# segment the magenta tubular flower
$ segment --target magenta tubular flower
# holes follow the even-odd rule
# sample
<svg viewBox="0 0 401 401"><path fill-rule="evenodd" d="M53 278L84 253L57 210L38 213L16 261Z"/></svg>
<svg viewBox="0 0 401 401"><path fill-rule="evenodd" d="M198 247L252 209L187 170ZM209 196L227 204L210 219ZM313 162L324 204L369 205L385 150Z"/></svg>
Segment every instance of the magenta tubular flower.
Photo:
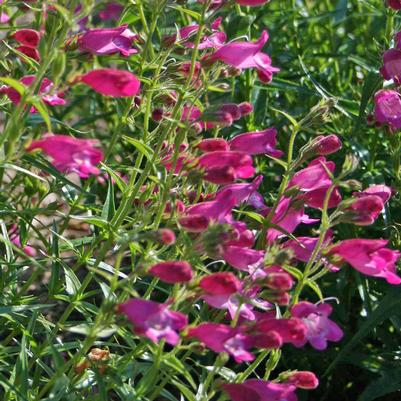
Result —
<svg viewBox="0 0 401 401"><path fill-rule="evenodd" d="M345 261L358 271L368 276L381 277L385 279L390 284L396 285L401 284L401 279L396 273L396 263L400 257L400 252L385 247L389 241L385 240L362 239L351 239L345 240L334 246L329 250L328 255L338 255Z"/></svg>
<svg viewBox="0 0 401 401"><path fill-rule="evenodd" d="M395 83L400 84L401 82L401 51L398 49L390 49L383 53L383 65L380 69L380 72L384 79L389 80L393 79Z"/></svg>
<svg viewBox="0 0 401 401"><path fill-rule="evenodd" d="M263 82L267 83L271 81L274 73L279 71L280 69L272 66L270 57L261 51L269 37L267 31L263 31L260 38L254 42L233 42L223 45L214 53L210 57L209 61L214 61L219 60L228 65L241 69L256 68L258 72L259 79Z"/></svg>
<svg viewBox="0 0 401 401"><path fill-rule="evenodd" d="M373 224L384 208L384 204L382 198L378 196L365 194L365 196L359 196L346 210L348 218L348 213L350 213L350 220L355 224L361 226L369 225Z"/></svg>
<svg viewBox="0 0 401 401"><path fill-rule="evenodd" d="M389 7L396 10L400 10L401 8L401 0L387 0L387 3Z"/></svg>
<svg viewBox="0 0 401 401"><path fill-rule="evenodd" d="M236 362L240 363L244 361L252 361L255 357L247 350L253 345L250 337L240 332L240 329L227 326L223 324L211 323L202 323L196 327L189 329L188 336L196 338L203 343L209 348L218 353L225 352L233 356Z"/></svg>
<svg viewBox="0 0 401 401"><path fill-rule="evenodd" d="M216 199L222 199L226 197L228 193L235 198L235 206L237 206L243 202L248 200L251 195L258 189L263 180L263 176L258 176L250 183L244 183L230 184L225 186L218 191L216 195Z"/></svg>
<svg viewBox="0 0 401 401"><path fill-rule="evenodd" d="M114 2L109 2L106 6L102 11L100 11L98 15L100 19L105 20L118 20L120 17L123 10L123 6L118 3Z"/></svg>
<svg viewBox="0 0 401 401"><path fill-rule="evenodd" d="M225 151L217 151L204 154L198 158L198 165L200 168L205 170L205 174L211 171L216 168L227 168L231 167L234 174L234 180L239 179L244 179L252 177L255 171L253 166L253 162L252 157L246 154L241 152Z"/></svg>
<svg viewBox="0 0 401 401"><path fill-rule="evenodd" d="M308 341L316 350L323 350L327 348L327 341L337 342L341 340L343 336L343 333L340 327L334 322L327 317L332 313L332 307L328 304L323 303L316 305L306 301L303 301L298 303L291 308L291 315L300 319L301 319L307 328L306 338L304 340L294 344L299 347L304 346Z"/></svg>
<svg viewBox="0 0 401 401"><path fill-rule="evenodd" d="M101 55L105 55L119 53L124 56L128 56L137 53L136 49L132 48L132 42L137 37L128 27L128 25L123 25L119 27L111 29L92 29L85 32L78 40L78 45L81 51L85 51L94 54Z"/></svg>
<svg viewBox="0 0 401 401"><path fill-rule="evenodd" d="M17 31L12 35L13 38L23 45L31 48L35 48L38 46L40 39L40 34L38 31L31 29L21 29Z"/></svg>
<svg viewBox="0 0 401 401"><path fill-rule="evenodd" d="M137 299L131 299L119 305L118 309L120 313L124 313L132 323L134 333L141 336L145 336L155 343L164 338L166 342L174 346L178 343L179 339L178 331L184 329L187 324L187 316L179 312L170 311L167 304L162 304L147 300Z"/></svg>
<svg viewBox="0 0 401 401"><path fill-rule="evenodd" d="M260 380L261 379L251 379L239 384L222 384L223 389L228 393L232 401L297 401L297 397L295 393L296 389L294 385L285 383L283 384Z"/></svg>
<svg viewBox="0 0 401 401"><path fill-rule="evenodd" d="M278 131L274 128L269 128L263 131L244 133L236 136L230 140L229 144L232 151L241 151L250 155L267 154L277 158L282 156L283 152L279 150L275 149L277 142L276 136Z"/></svg>
<svg viewBox="0 0 401 401"><path fill-rule="evenodd" d="M76 173L82 178L88 178L91 174L98 175L101 171L95 166L103 160L103 152L93 146L99 143L95 140L81 139L74 138L66 135L60 135L46 134L42 139L33 141L31 143L27 149L29 152L37 149L41 150L50 157L54 166L60 171L64 173Z"/></svg>
<svg viewBox="0 0 401 401"><path fill-rule="evenodd" d="M149 273L163 281L171 284L178 283L186 283L191 281L193 274L191 266L188 262L184 261L168 261L164 262L161 262L154 265L149 269Z"/></svg>
<svg viewBox="0 0 401 401"><path fill-rule="evenodd" d="M207 219L208 222L217 222L221 223L226 222L227 218L230 214L235 204L235 199L231 193L227 193L227 197L223 199L221 198L211 201L198 203L188 207L185 212L183 216L202 216Z"/></svg>
<svg viewBox="0 0 401 401"><path fill-rule="evenodd" d="M60 97L61 95L56 93L52 93L54 85L52 81L47 78L43 78L39 90L39 94L45 103L51 106L59 105L63 105L66 103L65 100ZM0 93L4 93L8 96L12 103L19 104L21 97L19 93L13 88L6 86L0 87ZM28 86L32 84L35 80L35 76L31 75L23 77L19 80L23 85ZM33 113L37 112L36 108L31 107L30 112Z"/></svg>
<svg viewBox="0 0 401 401"><path fill-rule="evenodd" d="M272 222L280 227L289 233L293 233L298 226L302 223L307 224L312 224L319 221L318 219L311 219L304 213L304 208L297 205L296 207L291 204L291 199L284 197L279 201L277 208L273 217ZM269 243L270 243L279 237L286 236L283 232L277 229L272 228L267 231L267 239Z"/></svg>
<svg viewBox="0 0 401 401"><path fill-rule="evenodd" d="M290 181L288 185L288 188L296 187L305 194L301 197L309 207L318 208L322 208L327 191L332 184L332 180L326 170L334 172L335 166L334 162L328 161L323 157L320 157L310 162L307 167L297 172ZM336 187L330 197L328 206L329 208L337 206L341 201L341 196Z"/></svg>
<svg viewBox="0 0 401 401"><path fill-rule="evenodd" d="M379 196L382 200L384 204L386 204L392 196L393 192L392 188L382 184L380 185L381 184L377 185L373 185L365 189L361 192L355 192L354 191L353 196L358 197L363 197L367 195L374 195Z"/></svg>
<svg viewBox="0 0 401 401"><path fill-rule="evenodd" d="M248 229L245 223L238 221L229 221L229 223L234 232L234 237L226 242L225 241L225 246L229 246L231 245L250 248L254 246L255 236L252 231Z"/></svg>
<svg viewBox="0 0 401 401"><path fill-rule="evenodd" d="M401 128L401 102L400 95L397 91L391 90L381 90L376 93L374 98L375 104L374 112L376 121L381 124L389 125L392 129L396 130Z"/></svg>
<svg viewBox="0 0 401 401"><path fill-rule="evenodd" d="M78 80L89 86L97 92L103 95L115 97L129 97L137 95L140 90L140 82L137 77L128 71L115 69L97 69L80 76Z"/></svg>
<svg viewBox="0 0 401 401"><path fill-rule="evenodd" d="M199 287L208 294L213 295L231 295L239 291L241 287L241 283L237 277L233 273L229 272L217 272L203 277L199 283Z"/></svg>
<svg viewBox="0 0 401 401"><path fill-rule="evenodd" d="M263 333L276 332L281 338L283 343L291 343L296 346L303 343L306 343L307 333L307 327L305 323L300 319L296 317L288 318L281 318L279 319L269 316L265 319L262 315L258 320L256 324L256 328L259 332Z"/></svg>
<svg viewBox="0 0 401 401"><path fill-rule="evenodd" d="M264 251L247 248L236 246L229 246L224 249L223 259L229 264L236 269L248 271L251 267L262 262L264 257Z"/></svg>
<svg viewBox="0 0 401 401"><path fill-rule="evenodd" d="M292 374L288 377L287 382L294 385L298 388L304 389L306 390L313 389L317 388L319 384L319 380L313 372L305 371L297 371L292 373L290 373Z"/></svg>
<svg viewBox="0 0 401 401"><path fill-rule="evenodd" d="M329 171L334 172L335 166L334 162L326 162L326 160L323 156L311 161L307 167L295 173L293 177L290 181L288 187L290 188L296 186L302 191L307 192L322 188L326 188L331 187L332 181L329 175L326 170L326 167Z"/></svg>

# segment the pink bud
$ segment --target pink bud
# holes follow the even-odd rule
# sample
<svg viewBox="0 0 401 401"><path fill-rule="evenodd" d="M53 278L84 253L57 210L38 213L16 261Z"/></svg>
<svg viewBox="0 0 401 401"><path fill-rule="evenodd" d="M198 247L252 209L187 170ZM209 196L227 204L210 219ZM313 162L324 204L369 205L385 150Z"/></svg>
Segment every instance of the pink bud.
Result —
<svg viewBox="0 0 401 401"><path fill-rule="evenodd" d="M204 277L200 280L199 287L203 289L207 293L213 295L230 295L238 291L241 286L240 282L234 274L230 272L219 272Z"/></svg>
<svg viewBox="0 0 401 401"><path fill-rule="evenodd" d="M311 372L307 371L300 371L290 374L292 375L288 378L288 382L294 385L298 388L305 389L314 389L318 387L319 383L319 381L315 374Z"/></svg>
<svg viewBox="0 0 401 401"><path fill-rule="evenodd" d="M165 245L171 245L175 243L176 238L175 234L172 230L168 229L161 229L157 230L156 234L158 237L160 242Z"/></svg>
<svg viewBox="0 0 401 401"><path fill-rule="evenodd" d="M313 147L313 149L317 154L322 156L325 155L331 154L337 152L342 146L342 144L340 140L335 134L330 134L332 135L324 136L318 136L315 141Z"/></svg>
<svg viewBox="0 0 401 401"><path fill-rule="evenodd" d="M292 288L293 284L293 280L292 278L288 273L284 272L275 272L268 274L267 281L267 283L268 287L274 290L283 291L288 291Z"/></svg>
<svg viewBox="0 0 401 401"><path fill-rule="evenodd" d="M367 194L367 195L357 198L352 204L348 210L352 213L351 220L357 225L363 226L373 224L373 223L379 215L383 209L384 205L383 200L379 196L375 195L371 195Z"/></svg>
<svg viewBox="0 0 401 401"><path fill-rule="evenodd" d="M162 108L158 108L152 111L152 119L157 122L161 121L163 117L163 110Z"/></svg>
<svg viewBox="0 0 401 401"><path fill-rule="evenodd" d="M165 282L173 284L176 283L185 283L191 281L193 275L191 266L188 262L182 261L168 261L164 262L161 262L152 266L149 270L149 273Z"/></svg>
<svg viewBox="0 0 401 401"><path fill-rule="evenodd" d="M221 138L209 138L203 140L199 143L198 148L204 153L216 151L227 151L229 150L229 146L226 140L225 140Z"/></svg>
<svg viewBox="0 0 401 401"><path fill-rule="evenodd" d="M243 102L238 105L241 115L241 116L245 116L250 114L252 113L254 109L252 104L248 102Z"/></svg>
<svg viewBox="0 0 401 401"><path fill-rule="evenodd" d="M23 45L28 47L35 48L38 46L40 38L40 34L38 31L31 29L20 29L14 33L13 38Z"/></svg>
<svg viewBox="0 0 401 401"><path fill-rule="evenodd" d="M206 216L202 215L188 215L190 216L186 216L182 217L178 220L180 225L187 231L192 232L202 232L206 230L209 224L209 220Z"/></svg>
<svg viewBox="0 0 401 401"><path fill-rule="evenodd" d="M23 45L16 47L16 50L37 61L40 61L40 55L37 49L27 46ZM21 57L22 61L25 61L22 59Z"/></svg>

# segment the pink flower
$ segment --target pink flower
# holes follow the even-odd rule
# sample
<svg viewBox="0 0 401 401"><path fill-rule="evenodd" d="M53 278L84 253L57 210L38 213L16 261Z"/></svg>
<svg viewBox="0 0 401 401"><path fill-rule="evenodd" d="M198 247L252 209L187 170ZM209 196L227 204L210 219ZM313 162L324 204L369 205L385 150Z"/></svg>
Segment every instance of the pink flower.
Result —
<svg viewBox="0 0 401 401"><path fill-rule="evenodd" d="M98 143L96 140L80 139L75 138L65 135L60 135L46 134L42 139L33 141L26 150L31 151L39 149L48 155L52 159L52 163L56 168L62 172L67 173L75 172L82 178L88 178L91 174L98 175L101 171L95 166L103 160L103 152L93 146Z"/></svg>
<svg viewBox="0 0 401 401"><path fill-rule="evenodd" d="M123 25L119 27L111 29L92 29L85 32L78 40L78 45L81 51L86 51L93 54L104 55L108 54L121 53L121 55L126 56L137 53L136 49L132 48L132 42L138 36L128 29L127 25Z"/></svg>
<svg viewBox="0 0 401 401"><path fill-rule="evenodd" d="M379 196L382 200L384 204L386 204L392 196L393 190L389 187L385 185L373 185L360 192L355 192L354 191L353 196L358 197L363 197L367 195L374 195Z"/></svg>
<svg viewBox="0 0 401 401"><path fill-rule="evenodd" d="M369 225L373 224L384 208L384 204L382 198L378 196L365 194L365 196L359 196L345 211L345 219L349 218L354 224L361 226Z"/></svg>
<svg viewBox="0 0 401 401"><path fill-rule="evenodd" d="M43 101L47 104L52 106L59 105L63 105L66 103L65 100L60 97L60 94L52 93L54 85L52 81L44 77L39 88L39 93ZM5 93L14 104L19 104L21 97L19 93L13 88L6 86L0 87L0 93ZM35 76L30 75L22 78L20 80L21 83L26 86L30 86L35 80ZM36 108L31 107L30 112L33 113L37 112Z"/></svg>
<svg viewBox="0 0 401 401"><path fill-rule="evenodd" d="M219 18L211 24L212 31L211 35L206 35L202 37L198 49L202 50L210 48L219 48L225 43L226 39L226 34L223 32L219 32L218 29L221 22L221 18ZM164 38L163 41L166 46L169 46L173 44L178 40L182 41L184 46L188 48L193 48L195 43L188 41L191 37L195 37L199 29L199 25L195 24L193 25L186 26L178 30L178 35L176 34L171 35Z"/></svg>
<svg viewBox="0 0 401 401"><path fill-rule="evenodd" d="M380 69L380 72L384 79L389 80L393 79L395 83L400 84L401 82L401 51L398 49L390 49L384 52L383 59L383 65Z"/></svg>
<svg viewBox="0 0 401 401"><path fill-rule="evenodd" d="M297 371L293 373L288 377L287 382L294 385L298 388L309 390L310 389L314 389L318 387L319 383L319 381L315 374L311 372L307 371Z"/></svg>
<svg viewBox="0 0 401 401"><path fill-rule="evenodd" d="M213 179L215 175L219 176L216 172L225 171L230 172L231 179L227 179L224 183L229 184L238 179L244 179L252 177L255 171L253 163L252 157L242 152L226 151L216 151L214 152L206 153L198 158L198 165L200 169L204 171L207 181L223 184L221 181L215 182L218 179Z"/></svg>
<svg viewBox="0 0 401 401"><path fill-rule="evenodd" d="M222 387L229 395L232 401L297 401L297 397L295 393L296 387L291 384L283 384L260 380L261 379L251 379L239 384L223 384Z"/></svg>
<svg viewBox="0 0 401 401"><path fill-rule="evenodd" d="M78 80L89 86L97 92L103 95L115 97L129 97L134 96L139 93L140 87L140 82L137 77L128 71L115 69L97 69L80 76Z"/></svg>
<svg viewBox="0 0 401 401"><path fill-rule="evenodd" d="M308 341L316 350L323 350L327 348L327 341L337 342L340 341L343 336L343 332L337 324L327 317L332 313L332 307L328 304L323 303L316 305L306 301L303 301L298 303L291 308L291 315L301 319L307 328L306 339L294 345L301 347L305 345Z"/></svg>
<svg viewBox="0 0 401 401"><path fill-rule="evenodd" d="M278 319L270 316L270 313L265 319L262 314L258 319L256 324L256 328L260 333L276 332L281 338L283 343L291 343L297 346L302 343L306 343L307 333L307 327L304 322L300 319L296 317L288 318L282 318Z"/></svg>
<svg viewBox="0 0 401 401"><path fill-rule="evenodd" d="M293 204L290 198L283 197L279 202L277 208L273 217L272 222L286 231L290 233L294 232L297 227L302 223L307 224L312 224L319 221L318 219L310 219L304 212L304 207L297 202ZM270 243L276 239L285 235L280 229L270 228L267 233L267 239Z"/></svg>
<svg viewBox="0 0 401 401"><path fill-rule="evenodd" d="M119 305L118 309L120 313L124 313L127 317L134 325L133 330L135 334L148 337L152 342L158 343L163 337L170 345L176 345L179 340L179 336L176 332L183 329L187 324L187 316L179 312L170 311L167 304L162 304L147 300L137 299L131 299Z"/></svg>
<svg viewBox="0 0 401 401"><path fill-rule="evenodd" d="M401 279L396 273L396 268L395 264L400 257L400 252L385 248L388 242L387 240L361 239L349 239L341 242L330 249L327 255L338 255L345 261L358 271L368 276L379 277L385 278L388 283L397 285L401 283Z"/></svg>
<svg viewBox="0 0 401 401"><path fill-rule="evenodd" d="M270 128L263 131L258 132L254 132L244 133L236 136L230 140L229 144L232 151L241 151L248 154L252 155L263 154L267 154L277 158L282 156L283 152L279 150L275 149L277 142L276 138L277 132L275 128Z"/></svg>
<svg viewBox="0 0 401 401"><path fill-rule="evenodd" d="M17 31L12 35L13 38L23 45L28 47L35 48L38 46L40 39L41 34L37 31L32 29L21 29Z"/></svg>
<svg viewBox="0 0 401 401"><path fill-rule="evenodd" d="M374 98L375 104L374 112L376 121L381 124L387 124L391 128L395 130L401 128L401 101L399 93L393 90L381 90L376 93Z"/></svg>
<svg viewBox="0 0 401 401"><path fill-rule="evenodd" d="M233 267L238 269L247 271L254 266L261 263L264 257L264 251L247 248L236 246L229 246L224 249L223 259L229 264Z"/></svg>
<svg viewBox="0 0 401 401"><path fill-rule="evenodd" d="M149 273L163 281L171 284L178 283L186 283L191 281L193 275L191 266L188 262L184 261L168 261L164 262L161 262L154 265L149 269Z"/></svg>
<svg viewBox="0 0 401 401"><path fill-rule="evenodd" d="M189 337L195 337L209 348L218 353L225 352L233 356L236 362L240 363L244 361L251 361L255 358L251 353L247 351L252 345L251 339L237 328L233 328L222 324L212 323L202 323L196 327L189 329L188 334Z"/></svg>
<svg viewBox="0 0 401 401"><path fill-rule="evenodd" d="M229 272L218 272L209 275L202 278L199 283L199 287L208 294L213 295L231 295L239 291L241 287L241 283L238 279L233 273Z"/></svg>
<svg viewBox="0 0 401 401"><path fill-rule="evenodd" d="M204 231L211 222L215 222L222 223L226 222L228 216L230 215L231 211L235 204L235 200L233 196L228 193L226 198L207 202L202 202L188 207L183 215L179 220L180 224L189 231L196 232ZM187 227L183 222L188 223L193 219L197 221L206 223L206 228L202 223L200 231L197 228L197 224L192 230L189 223Z"/></svg>
<svg viewBox="0 0 401 401"><path fill-rule="evenodd" d="M269 37L267 31L263 31L261 37L255 42L233 42L223 45L214 53L210 56L209 60L213 62L214 61L219 60L228 65L241 69L253 68L254 66L258 71L259 78L262 82L269 83L272 79L273 73L278 72L279 69L271 65L271 60L269 56L261 51Z"/></svg>
<svg viewBox="0 0 401 401"><path fill-rule="evenodd" d="M226 197L228 193L235 198L235 205L237 206L243 202L248 200L251 195L256 192L260 185L263 179L263 176L258 176L250 183L238 183L226 185L218 191L216 195L216 199L222 198Z"/></svg>
<svg viewBox="0 0 401 401"><path fill-rule="evenodd" d="M327 170L333 173L335 168L334 162L328 161L323 157L320 157L310 162L307 167L295 173L293 177L288 184L288 188L296 187L305 194L301 197L309 207L322 208L327 191L332 184L332 180ZM330 208L338 205L341 201L341 197L336 187L336 189L332 192L328 205Z"/></svg>
<svg viewBox="0 0 401 401"><path fill-rule="evenodd" d="M99 18L103 20L109 20L113 19L114 20L118 20L123 10L123 6L118 3L114 2L109 2L103 10L99 12Z"/></svg>

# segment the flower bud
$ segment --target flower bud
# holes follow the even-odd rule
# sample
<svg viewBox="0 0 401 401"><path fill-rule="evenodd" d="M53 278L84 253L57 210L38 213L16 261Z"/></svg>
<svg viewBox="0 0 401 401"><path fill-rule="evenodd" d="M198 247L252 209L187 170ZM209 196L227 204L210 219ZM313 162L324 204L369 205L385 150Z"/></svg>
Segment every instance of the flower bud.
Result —
<svg viewBox="0 0 401 401"><path fill-rule="evenodd" d="M202 215L191 215L189 216L185 216L178 219L179 223L186 231L193 232L201 232L205 231L208 227L209 223L209 221L206 216Z"/></svg>
<svg viewBox="0 0 401 401"><path fill-rule="evenodd" d="M157 108L152 111L152 119L157 122L161 121L163 117L163 109L161 108Z"/></svg>
<svg viewBox="0 0 401 401"><path fill-rule="evenodd" d="M193 275L191 266L188 262L182 261L168 261L164 262L161 262L154 265L148 270L150 274L157 277L161 280L168 283L172 284L177 283L185 283L191 281Z"/></svg>
<svg viewBox="0 0 401 401"><path fill-rule="evenodd" d="M340 140L335 134L330 134L332 135L324 136L318 136L315 140L313 145L312 148L318 155L326 155L334 153L341 149L342 145L341 141Z"/></svg>
<svg viewBox="0 0 401 401"><path fill-rule="evenodd" d="M229 146L226 140L225 140L221 138L209 138L203 140L199 143L198 148L203 152L208 153L206 152L221 151L227 151L229 150Z"/></svg>
<svg viewBox="0 0 401 401"><path fill-rule="evenodd" d="M315 374L311 372L307 371L300 371L292 373L288 378L287 381L292 384L296 386L297 388L306 389L308 390L317 388L319 384L319 381Z"/></svg>
<svg viewBox="0 0 401 401"><path fill-rule="evenodd" d="M218 273L211 274L202 278L199 283L199 287L203 289L207 293L211 295L230 295L236 292L241 288L241 284L237 277L233 273L229 272L220 272Z"/></svg>
<svg viewBox="0 0 401 401"><path fill-rule="evenodd" d="M161 243L164 245L171 245L175 243L176 238L175 234L172 230L168 229L160 229L156 231L155 234L159 241Z"/></svg>
<svg viewBox="0 0 401 401"><path fill-rule="evenodd" d="M245 116L250 114L252 113L254 109L252 104L248 102L243 102L238 105L238 106L240 110L241 116Z"/></svg>
<svg viewBox="0 0 401 401"><path fill-rule="evenodd" d="M293 285L293 280L291 276L287 273L285 272L272 272L274 273L269 273L267 279L267 286L272 289L274 290L283 291L287 291L291 289Z"/></svg>

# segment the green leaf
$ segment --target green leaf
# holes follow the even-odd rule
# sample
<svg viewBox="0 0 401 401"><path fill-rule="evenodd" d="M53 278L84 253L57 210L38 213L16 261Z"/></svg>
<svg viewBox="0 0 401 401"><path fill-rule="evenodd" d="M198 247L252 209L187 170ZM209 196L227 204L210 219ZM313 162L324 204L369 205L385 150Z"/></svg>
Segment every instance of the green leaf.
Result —
<svg viewBox="0 0 401 401"><path fill-rule="evenodd" d="M400 305L401 307L401 291L399 287L395 286L396 287L390 287L387 294L379 303L378 307L368 316L366 321L361 326L348 343L343 347L334 360L329 366L325 372L325 376L342 360L344 356L348 354L352 349L376 327L389 318L394 315L399 315L401 312Z"/></svg>
<svg viewBox="0 0 401 401"><path fill-rule="evenodd" d="M116 211L115 207L114 192L114 188L113 181L111 177L109 177L108 183L108 187L107 196L102 210L101 217L105 220L110 221L113 217Z"/></svg>

